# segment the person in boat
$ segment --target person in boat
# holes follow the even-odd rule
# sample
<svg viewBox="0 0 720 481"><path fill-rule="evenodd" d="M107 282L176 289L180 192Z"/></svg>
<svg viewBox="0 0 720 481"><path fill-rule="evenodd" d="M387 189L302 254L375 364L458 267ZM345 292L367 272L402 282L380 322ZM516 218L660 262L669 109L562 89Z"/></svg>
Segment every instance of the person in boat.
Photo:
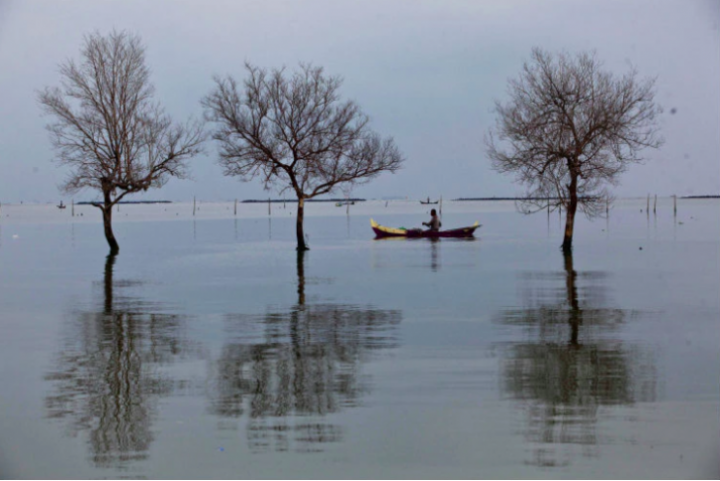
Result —
<svg viewBox="0 0 720 481"><path fill-rule="evenodd" d="M422 223L423 225L428 227L430 231L435 232L439 231L439 230L442 225L437 215L436 209L431 209L431 218L429 222L424 222Z"/></svg>

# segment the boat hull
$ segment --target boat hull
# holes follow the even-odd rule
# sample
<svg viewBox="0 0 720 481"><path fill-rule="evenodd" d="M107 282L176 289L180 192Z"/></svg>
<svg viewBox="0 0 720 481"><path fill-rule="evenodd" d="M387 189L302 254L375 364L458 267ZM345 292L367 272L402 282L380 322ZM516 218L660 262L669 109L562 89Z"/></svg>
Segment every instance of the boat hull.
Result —
<svg viewBox="0 0 720 481"><path fill-rule="evenodd" d="M438 231L434 231L419 229L400 229L381 226L371 219L371 226L377 238L397 237L414 238L453 238L474 237L474 231L481 226L478 222L471 226L448 230Z"/></svg>

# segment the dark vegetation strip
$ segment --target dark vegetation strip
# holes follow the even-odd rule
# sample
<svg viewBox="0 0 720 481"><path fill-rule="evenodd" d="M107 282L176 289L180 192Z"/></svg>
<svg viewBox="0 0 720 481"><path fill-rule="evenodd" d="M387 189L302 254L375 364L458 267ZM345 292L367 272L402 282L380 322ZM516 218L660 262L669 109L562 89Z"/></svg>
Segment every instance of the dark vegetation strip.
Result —
<svg viewBox="0 0 720 481"><path fill-rule="evenodd" d="M150 200L142 201L123 200L115 203L118 204L169 204L173 202L166 200ZM74 204L76 205L94 205L100 203L97 201L81 201Z"/></svg>
<svg viewBox="0 0 720 481"><path fill-rule="evenodd" d="M363 202L367 199L357 198L331 198L329 199L305 199L305 202ZM269 203L267 202L276 203L297 203L299 200L290 198L288 199L264 199L266 200L251 199L243 200L242 203Z"/></svg>

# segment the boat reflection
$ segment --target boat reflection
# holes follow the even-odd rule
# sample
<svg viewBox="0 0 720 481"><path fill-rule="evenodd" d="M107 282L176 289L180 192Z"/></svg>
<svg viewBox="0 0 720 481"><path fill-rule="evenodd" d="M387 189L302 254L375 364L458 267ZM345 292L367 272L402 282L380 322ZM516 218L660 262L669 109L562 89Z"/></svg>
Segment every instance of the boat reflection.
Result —
<svg viewBox="0 0 720 481"><path fill-rule="evenodd" d="M397 347L397 326L402 317L399 310L381 310L368 306L306 302L304 265L306 253L299 253L297 259L297 303L288 310L273 310L258 316L228 315L226 319L228 341L223 347L214 372L210 411L221 418L247 419L246 433L250 447L254 452L267 450L309 452L322 450L325 444L343 440L343 428L328 420L328 415L357 405L370 388L368 378L362 374L362 365L375 351ZM229 428L235 428L234 424L223 424Z"/></svg>
<svg viewBox="0 0 720 481"><path fill-rule="evenodd" d="M614 406L626 406L656 400L657 378L653 354L645 345L623 342L620 333L623 325L637 318L642 313L607 307L607 280L605 274L596 272L578 273L574 270L572 254L564 257L564 273L526 275L524 281L524 308L505 310L495 321L501 324L516 327L524 331L524 341L510 342L502 346L501 377L501 390L512 399L518 401L527 416L525 435L532 453L530 464L548 467L569 465L576 454L595 456L598 442L597 426ZM603 443L613 442L605 437Z"/></svg>
<svg viewBox="0 0 720 481"><path fill-rule="evenodd" d="M444 243L465 243L478 241L478 238L474 237L454 238L422 238L418 237L414 238L404 237L377 237L373 239L373 241L382 242L404 242L411 243L415 246L426 244L429 245L430 253L430 267L433 272L437 272L442 267L441 245Z"/></svg>
<svg viewBox="0 0 720 481"><path fill-rule="evenodd" d="M69 436L87 432L92 462L99 467L125 468L129 464L146 458L153 438L152 424L160 398L169 395L184 383L161 373L160 368L192 353L196 355L196 349L183 337L184 316L163 313L163 306L134 297L118 295L127 289L138 286L138 282L112 279L116 256L107 256L102 284L102 301L94 308L73 313L69 329L52 370L44 377L54 385L45 400L48 417L66 421Z"/></svg>
<svg viewBox="0 0 720 481"><path fill-rule="evenodd" d="M430 239L431 255L431 268L433 272L437 272L440 265L438 259L439 256L438 251L439 243L439 239Z"/></svg>

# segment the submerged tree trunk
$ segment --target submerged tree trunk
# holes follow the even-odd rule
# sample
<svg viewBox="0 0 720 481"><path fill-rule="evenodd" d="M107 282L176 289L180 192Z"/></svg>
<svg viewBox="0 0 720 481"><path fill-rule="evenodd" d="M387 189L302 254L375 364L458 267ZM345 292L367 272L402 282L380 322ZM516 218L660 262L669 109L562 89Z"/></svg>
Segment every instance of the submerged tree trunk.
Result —
<svg viewBox="0 0 720 481"><path fill-rule="evenodd" d="M110 252L109 255L117 255L119 252L119 246L115 238L112 228L112 209L113 205L110 198L110 195L107 191L104 195L104 203L101 208L103 215L104 231L106 239L110 248Z"/></svg>
<svg viewBox="0 0 720 481"><path fill-rule="evenodd" d="M568 186L569 200L566 211L566 223L563 242L562 245L562 249L565 254L569 254L572 250L572 245L574 225L574 219L577 209L578 202L577 189L577 174L571 172L571 181Z"/></svg>
<svg viewBox="0 0 720 481"><path fill-rule="evenodd" d="M298 306L305 306L305 286L304 265L304 261L305 251L297 250L297 265L298 287L297 291L298 293Z"/></svg>
<svg viewBox="0 0 720 481"><path fill-rule="evenodd" d="M298 208L296 224L297 246L297 251L302 251L309 250L305 242L303 226L304 214L304 197L299 195L298 200Z"/></svg>
<svg viewBox="0 0 720 481"><path fill-rule="evenodd" d="M108 254L106 261L104 273L104 290L105 294L104 303L104 314L111 314L113 310L113 269L116 258L116 255L112 254Z"/></svg>

